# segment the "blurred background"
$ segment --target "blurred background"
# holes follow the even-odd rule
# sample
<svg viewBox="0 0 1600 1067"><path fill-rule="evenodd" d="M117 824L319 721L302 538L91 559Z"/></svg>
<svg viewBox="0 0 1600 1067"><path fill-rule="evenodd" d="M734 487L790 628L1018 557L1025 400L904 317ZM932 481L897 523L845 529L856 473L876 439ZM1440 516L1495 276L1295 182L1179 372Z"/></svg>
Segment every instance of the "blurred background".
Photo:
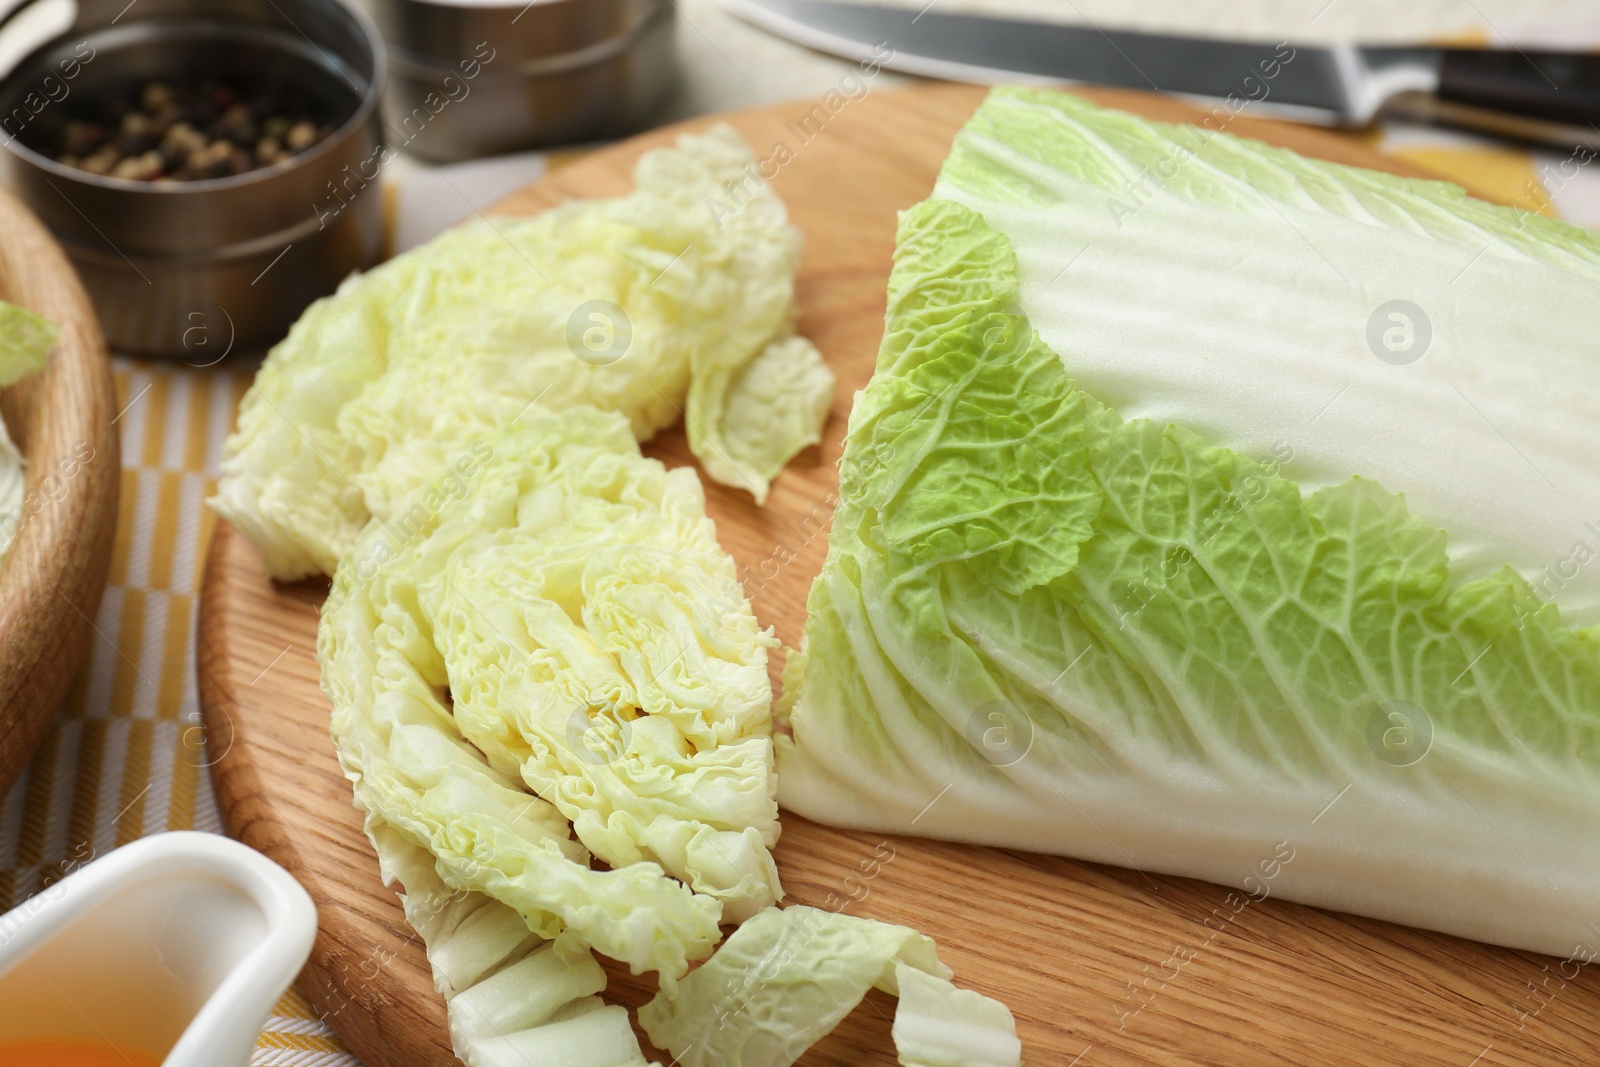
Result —
<svg viewBox="0 0 1600 1067"><path fill-rule="evenodd" d="M1117 30L1326 45L1355 42L1378 45L1448 43L1496 48L1587 50L1600 45L1600 3L1571 0L1248 0L1233 2L1173 0L951 0L886 0L886 5L943 13L970 13ZM668 122L736 108L823 95L856 67L854 62L818 52L741 20L722 0L675 0L677 84L667 93L653 121ZM1563 181L1558 169L1570 150L1531 150L1499 140L1414 122L1390 121L1360 132L1385 149L1477 191L1526 197L1526 182L1536 180L1565 218L1600 224L1600 179L1587 167ZM394 174L401 201L399 247L409 247L471 211L436 195L443 183L424 177L427 166L404 154ZM457 184L481 207L538 173L543 161L535 156L462 169L470 178ZM887 70L874 79L872 91L884 91L924 79Z"/></svg>

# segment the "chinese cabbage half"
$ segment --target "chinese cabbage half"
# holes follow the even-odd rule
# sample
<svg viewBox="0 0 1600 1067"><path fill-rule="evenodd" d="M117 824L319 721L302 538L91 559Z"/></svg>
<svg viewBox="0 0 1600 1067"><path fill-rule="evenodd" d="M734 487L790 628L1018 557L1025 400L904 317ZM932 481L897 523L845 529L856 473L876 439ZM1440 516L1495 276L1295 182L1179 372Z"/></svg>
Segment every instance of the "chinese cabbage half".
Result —
<svg viewBox="0 0 1600 1067"><path fill-rule="evenodd" d="M1457 188L1327 164L1199 128L1155 125L1051 91L996 90L959 137L931 198L903 215L877 372L853 410L827 561L811 592L804 655L790 659L784 704L793 736L779 739L779 801L805 816L842 825L1015 846L1239 885L1288 842L1294 863L1275 864L1274 895L1529 949L1568 954L1600 907L1600 633L1569 624L1595 622L1600 532L1600 467L1589 444L1600 425L1600 239L1577 228L1470 200Z"/></svg>

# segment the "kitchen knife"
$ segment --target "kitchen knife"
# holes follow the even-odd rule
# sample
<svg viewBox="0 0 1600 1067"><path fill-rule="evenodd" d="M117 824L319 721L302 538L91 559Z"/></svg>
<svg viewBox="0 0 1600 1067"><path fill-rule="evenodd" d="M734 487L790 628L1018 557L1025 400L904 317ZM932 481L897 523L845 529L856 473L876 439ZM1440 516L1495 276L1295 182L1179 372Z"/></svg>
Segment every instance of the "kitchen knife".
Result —
<svg viewBox="0 0 1600 1067"><path fill-rule="evenodd" d="M725 7L748 22L818 50L855 59L870 57L888 68L928 76L980 82L1095 83L1219 100L1292 119L1334 125L1364 125L1382 113L1472 127L1507 136L1568 146L1600 146L1600 55L1569 52L1423 47L1306 46L1178 36L942 12L931 3L920 9L823 0L724 0Z"/></svg>

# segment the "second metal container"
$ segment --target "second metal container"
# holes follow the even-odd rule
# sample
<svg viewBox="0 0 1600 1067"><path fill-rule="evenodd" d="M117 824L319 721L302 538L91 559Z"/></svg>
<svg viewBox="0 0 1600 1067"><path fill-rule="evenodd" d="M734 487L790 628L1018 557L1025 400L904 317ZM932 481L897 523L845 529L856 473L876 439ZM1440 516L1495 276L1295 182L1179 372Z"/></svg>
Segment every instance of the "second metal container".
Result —
<svg viewBox="0 0 1600 1067"><path fill-rule="evenodd" d="M612 136L633 131L662 104L674 82L674 9L670 0L539 0L504 3L464 3L453 0L371 0L372 11L389 49L390 75L383 106L386 139L408 152L443 162Z"/></svg>

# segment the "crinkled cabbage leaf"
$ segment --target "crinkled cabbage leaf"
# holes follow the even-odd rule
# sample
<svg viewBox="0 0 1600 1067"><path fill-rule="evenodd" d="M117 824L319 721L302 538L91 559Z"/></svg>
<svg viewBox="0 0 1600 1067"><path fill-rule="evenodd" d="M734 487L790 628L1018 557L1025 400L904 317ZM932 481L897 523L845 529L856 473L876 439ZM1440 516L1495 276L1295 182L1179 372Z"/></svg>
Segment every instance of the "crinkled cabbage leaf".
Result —
<svg viewBox="0 0 1600 1067"><path fill-rule="evenodd" d="M795 453L818 438L833 380L813 345L792 333L800 239L777 195L764 185L753 187L742 209L719 219L706 205L731 181L748 182L755 160L734 131L722 125L643 156L635 170L636 191L620 198L569 202L532 218L486 218L464 225L345 283L336 294L313 304L269 355L244 399L212 505L259 547L270 575L283 580L332 571L371 516L387 521L438 469L482 435L534 405L556 410L582 404L622 413L639 441L684 418L691 447L710 476L764 498L769 481Z"/></svg>
<svg viewBox="0 0 1600 1067"><path fill-rule="evenodd" d="M718 920L751 914L782 895L769 849L778 837L766 657L773 638L757 625L729 558L717 545L696 473L643 459L624 416L579 406L557 414L536 409L470 446L388 523L374 519L337 571L319 628L318 650L338 753L375 838L386 827L433 854L446 885L484 894L514 909L532 932L549 941L569 930L579 942L639 970L658 970L665 988L719 939ZM590 852L612 869L591 869Z"/></svg>
<svg viewBox="0 0 1600 1067"><path fill-rule="evenodd" d="M422 938L448 1013L453 1046L469 1067L636 1067L644 1062L626 1012L599 999L606 978L590 949L660 975L661 993L640 1016L654 1038L689 1064L784 1067L838 1023L871 985L907 993L894 1033L905 1064L1012 1067L1019 1062L1014 1026L1004 1006L951 986L929 940L909 929L807 909L772 907L781 892L770 850L778 838L766 657L773 638L758 627L729 558L717 545L696 474L642 458L623 416L580 406L556 413L537 408L470 446L388 522L373 520L337 570L319 627L318 652L336 747L387 882L400 885L407 920ZM720 920L745 923L721 952L685 978L689 963L712 952ZM732 1011L723 1001L735 986L744 998Z"/></svg>
<svg viewBox="0 0 1600 1067"><path fill-rule="evenodd" d="M909 928L802 906L765 910L741 926L711 958L689 975L672 995L662 994L639 1010L640 1023L654 1044L670 1052L681 1067L787 1067L830 1031L875 987L900 997L892 1031L900 1062L911 1067L1019 1067L1020 1047L1010 1013L1001 1003L952 985L931 939Z"/></svg>
<svg viewBox="0 0 1600 1067"><path fill-rule="evenodd" d="M449 887L438 875L432 855L387 825L369 823L385 884L399 883L406 920L423 940L438 990L445 998L452 1046L468 1067L566 1067L577 1062L596 1067L644 1067L645 1062L624 1007L606 1006L596 995L606 986L605 972L569 931L550 941L531 933L517 911L480 892Z"/></svg>

